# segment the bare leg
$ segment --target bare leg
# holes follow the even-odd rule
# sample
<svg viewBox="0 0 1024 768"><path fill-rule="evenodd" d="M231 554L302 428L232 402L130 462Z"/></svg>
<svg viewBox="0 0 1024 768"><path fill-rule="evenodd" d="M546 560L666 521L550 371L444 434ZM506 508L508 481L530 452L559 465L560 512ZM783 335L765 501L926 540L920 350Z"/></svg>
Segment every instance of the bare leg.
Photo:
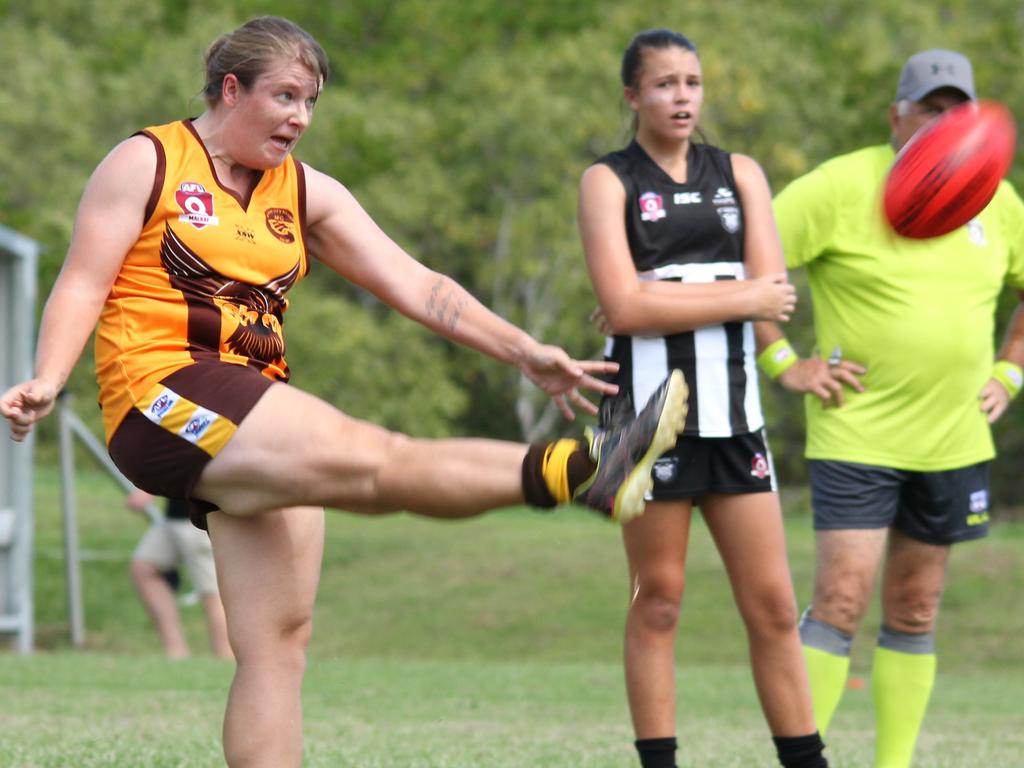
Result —
<svg viewBox="0 0 1024 768"><path fill-rule="evenodd" d="M824 530L816 532L816 573L812 604L801 625L801 634L811 687L816 722L822 735L827 732L847 686L852 640L866 610L873 588L875 574L885 546L888 528L875 529Z"/></svg>
<svg viewBox="0 0 1024 768"><path fill-rule="evenodd" d="M894 528L890 536L882 586L883 619L886 626L896 631L911 634L921 634L933 632L944 587L945 575L950 549L948 545L933 545L912 539Z"/></svg>
<svg viewBox="0 0 1024 768"><path fill-rule="evenodd" d="M684 589L684 573L691 515L690 502L650 502L644 515L623 526L623 535L630 571L631 600L626 622L625 639L625 668L627 693L637 739L669 737L676 734L675 644L680 606Z"/></svg>
<svg viewBox="0 0 1024 768"><path fill-rule="evenodd" d="M370 514L404 510L430 516L451 518L471 516L491 509L523 503L521 468L527 445L482 439L418 440L352 418L311 395L285 385L275 385L265 394L221 452L206 466L194 494L236 515L294 506L314 505Z"/></svg>
<svg viewBox="0 0 1024 768"><path fill-rule="evenodd" d="M228 700L224 724L224 752L230 768L298 768L302 761L302 722L301 689L323 549L324 521L322 509L296 508L241 518L214 511L208 517L221 595L227 619L229 638L238 663Z"/></svg>
<svg viewBox="0 0 1024 768"><path fill-rule="evenodd" d="M772 735L788 737L808 735L816 731L808 681L797 625L798 613L787 557L778 496L773 493L711 495L700 501L702 511L724 562L738 607L748 632L752 670L761 705Z"/></svg>
<svg viewBox="0 0 1024 768"><path fill-rule="evenodd" d="M130 568L131 576L137 592L153 623L162 644L165 654L170 658L186 658L189 654L189 649L184 634L174 594L161 572L154 564L143 560L133 559Z"/></svg>
<svg viewBox="0 0 1024 768"><path fill-rule="evenodd" d="M815 619L837 628L849 636L855 634L866 610L873 588L876 573L884 551L889 529L879 529L818 531L816 535L816 569L814 593L810 614Z"/></svg>

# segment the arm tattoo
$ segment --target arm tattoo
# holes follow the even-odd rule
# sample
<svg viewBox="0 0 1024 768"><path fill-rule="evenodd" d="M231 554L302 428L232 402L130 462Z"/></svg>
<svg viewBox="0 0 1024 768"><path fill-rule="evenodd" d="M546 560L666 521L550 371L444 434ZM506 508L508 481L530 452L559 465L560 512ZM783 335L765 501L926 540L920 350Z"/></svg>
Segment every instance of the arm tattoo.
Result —
<svg viewBox="0 0 1024 768"><path fill-rule="evenodd" d="M426 305L428 314L440 321L450 332L454 332L467 301L466 296L459 296L456 290L446 278L442 277L432 287Z"/></svg>

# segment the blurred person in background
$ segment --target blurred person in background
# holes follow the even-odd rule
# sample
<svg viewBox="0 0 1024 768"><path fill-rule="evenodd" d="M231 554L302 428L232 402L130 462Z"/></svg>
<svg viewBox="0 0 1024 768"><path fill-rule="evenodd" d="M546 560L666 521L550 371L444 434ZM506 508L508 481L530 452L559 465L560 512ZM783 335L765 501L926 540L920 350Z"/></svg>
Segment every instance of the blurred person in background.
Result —
<svg viewBox="0 0 1024 768"><path fill-rule="evenodd" d="M190 653L182 623L176 593L182 567L188 576L193 591L203 609L212 654L227 659L234 659L228 638L224 609L218 592L213 551L208 534L193 526L189 518L189 502L176 499L165 499L163 517L152 522L138 543L131 559L130 572L134 586L155 627L165 653L170 658L186 658ZM126 499L126 505L135 512L143 512L157 498L136 488Z"/></svg>

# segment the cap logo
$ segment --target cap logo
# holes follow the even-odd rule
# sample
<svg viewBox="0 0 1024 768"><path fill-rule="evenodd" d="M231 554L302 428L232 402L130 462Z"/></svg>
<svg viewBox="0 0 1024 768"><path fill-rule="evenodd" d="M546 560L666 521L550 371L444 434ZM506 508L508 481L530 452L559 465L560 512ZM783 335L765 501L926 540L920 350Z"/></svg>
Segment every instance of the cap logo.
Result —
<svg viewBox="0 0 1024 768"><path fill-rule="evenodd" d="M919 101L930 93L940 88L953 88L960 91L970 99L976 99L971 63L967 58L956 52L943 49L933 49L915 54L908 59L901 72L896 94L896 100Z"/></svg>

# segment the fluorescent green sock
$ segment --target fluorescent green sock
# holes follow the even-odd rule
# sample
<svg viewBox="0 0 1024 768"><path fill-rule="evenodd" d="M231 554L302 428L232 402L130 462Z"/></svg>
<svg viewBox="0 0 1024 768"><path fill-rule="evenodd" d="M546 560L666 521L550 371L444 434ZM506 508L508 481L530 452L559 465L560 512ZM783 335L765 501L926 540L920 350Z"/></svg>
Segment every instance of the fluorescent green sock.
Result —
<svg viewBox="0 0 1024 768"><path fill-rule="evenodd" d="M824 736L845 688L849 670L852 638L835 627L811 618L806 611L800 622L800 634L809 678L815 721L820 734Z"/></svg>
<svg viewBox="0 0 1024 768"><path fill-rule="evenodd" d="M935 679L936 663L933 635L906 635L882 627L873 660L872 683L876 722L875 768L909 768Z"/></svg>
<svg viewBox="0 0 1024 768"><path fill-rule="evenodd" d="M808 671L815 722L820 733L824 736L845 688L850 664L850 656L839 656L805 645L803 649Z"/></svg>

